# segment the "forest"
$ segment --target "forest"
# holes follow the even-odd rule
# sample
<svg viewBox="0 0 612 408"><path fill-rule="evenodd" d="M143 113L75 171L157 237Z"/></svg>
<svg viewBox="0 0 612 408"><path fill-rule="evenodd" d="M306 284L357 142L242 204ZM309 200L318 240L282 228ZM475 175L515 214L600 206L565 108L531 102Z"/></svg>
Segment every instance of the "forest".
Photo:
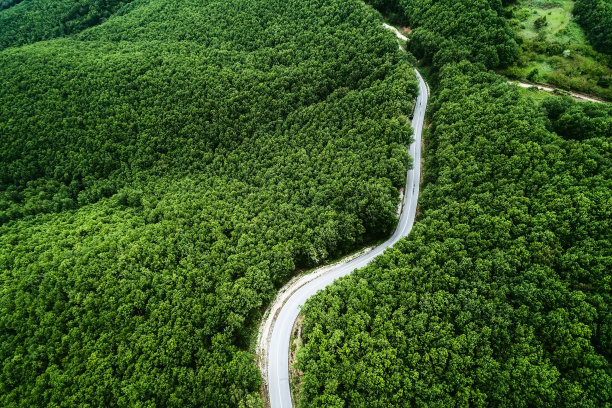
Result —
<svg viewBox="0 0 612 408"><path fill-rule="evenodd" d="M436 71L448 63L466 60L482 64L487 68L493 68L510 63L518 56L519 49L512 31L507 24L501 24L498 14L502 9L502 3L494 0L473 0L469 2L450 0L433 1L429 0L376 0L371 3L385 14L389 10L401 10L400 14L394 13L393 23L410 26L413 30L407 49L425 65L431 65Z"/></svg>
<svg viewBox="0 0 612 408"><path fill-rule="evenodd" d="M426 138L424 183L419 202L419 216L411 234L365 268L345 277L310 299L303 309L302 346L298 352L297 368L301 373L298 407L610 407L612 403L612 176L610 138L612 131L612 107L608 104L578 103L569 98L552 96L540 102L529 99L494 72L480 59L480 41L488 41L480 32L506 33L506 19L494 16L496 2L490 3L491 18L463 34L464 40L427 41L432 48L424 53L423 41L445 24L452 25L450 13L416 17L426 2L401 1L394 6L384 5L414 30L407 47L433 63L434 95L429 111L430 126ZM453 17L464 22L483 11L483 1L456 1L454 9L466 14ZM456 55L465 55L464 61L456 62ZM511 37L504 49L513 49ZM492 51L500 42L491 42Z"/></svg>
<svg viewBox="0 0 612 408"><path fill-rule="evenodd" d="M0 5L0 50L9 47L33 43L39 41L72 35L101 23L131 0L56 0L52 1L46 0L1 0Z"/></svg>
<svg viewBox="0 0 612 408"><path fill-rule="evenodd" d="M611 158L612 109L609 104L578 103L562 96L533 101L493 72L514 63L522 52L505 14L509 2L494 0L371 0L371 4L398 24L412 27L407 53L399 53L394 35L382 29L380 13L356 0L131 0L0 0L0 405L4 407L114 406L123 407L262 407L261 378L251 346L262 311L295 270L311 267L387 236L397 223L398 189L404 184L411 130L406 121L418 88L412 68L418 58L435 91L429 111L424 179L417 222L411 234L370 265L316 295L304 307L303 343L296 366L303 373L298 404L303 407L610 407L612 403L612 181ZM607 53L605 12L607 1L577 0L575 13L595 48Z"/></svg>
<svg viewBox="0 0 612 408"><path fill-rule="evenodd" d="M332 0L301 1L259 0L164 1L25 1L2 3L0 67L0 328L0 407L116 406L121 407L259 407L261 378L250 345L263 309L294 270L315 265L389 234L397 222L398 188L404 184L411 130L407 122L417 90L412 58L399 52L394 36L382 28L378 12L356 1Z"/></svg>
<svg viewBox="0 0 612 408"><path fill-rule="evenodd" d="M577 0L575 3L574 12L580 25L582 26L593 46L601 52L612 55L612 0Z"/></svg>

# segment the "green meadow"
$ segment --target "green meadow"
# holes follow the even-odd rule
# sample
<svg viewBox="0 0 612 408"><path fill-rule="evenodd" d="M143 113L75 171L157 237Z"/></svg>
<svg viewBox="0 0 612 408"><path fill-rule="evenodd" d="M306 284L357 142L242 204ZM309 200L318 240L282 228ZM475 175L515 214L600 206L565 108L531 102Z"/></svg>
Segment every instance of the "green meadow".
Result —
<svg viewBox="0 0 612 408"><path fill-rule="evenodd" d="M591 94L608 100L612 99L611 79L612 75L612 56L597 52L588 41L583 30L577 23L573 15L574 2L567 0L550 1L532 0L519 0L506 8L506 16L509 20L510 26L514 29L521 46L521 53L516 62L504 69L501 73L511 78L540 83L547 83L563 89Z"/></svg>

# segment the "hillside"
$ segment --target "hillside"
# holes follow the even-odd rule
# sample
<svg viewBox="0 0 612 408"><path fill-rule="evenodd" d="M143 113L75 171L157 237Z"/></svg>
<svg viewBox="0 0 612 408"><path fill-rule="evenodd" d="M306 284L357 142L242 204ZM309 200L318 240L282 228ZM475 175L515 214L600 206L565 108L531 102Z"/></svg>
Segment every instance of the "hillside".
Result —
<svg viewBox="0 0 612 408"><path fill-rule="evenodd" d="M577 20L584 29L592 45L601 52L612 55L612 1L608 0L577 0L574 11L577 16Z"/></svg>
<svg viewBox="0 0 612 408"><path fill-rule="evenodd" d="M69 36L102 23L109 17L121 9L121 7L133 0L56 0L52 1L46 0L1 0L0 5L0 49L61 37Z"/></svg>
<svg viewBox="0 0 612 408"><path fill-rule="evenodd" d="M81 8L75 15L67 2L55 2L53 13L45 9L51 2L25 0L0 10L0 21L20 21L23 30L4 31L0 56L0 230L0 406L64 406L258 406L261 379L247 346L261 309L296 268L314 265L389 233L397 221L398 187L403 186L411 131L405 119L418 89L409 58L398 52L395 40L381 28L378 14L356 1L318 0L313 2L264 0L196 1L136 0L124 5L117 2L88 2L106 11L91 20Z"/></svg>
<svg viewBox="0 0 612 408"><path fill-rule="evenodd" d="M537 104L479 62L485 39L480 32L507 32L502 12L467 32L452 34L444 41L433 41L439 28L467 20L487 10L487 2L461 1L453 3L460 15L428 13L429 2L400 0L395 6L376 4L382 9L400 10L413 31L407 46L417 52L426 41L432 48L420 56L433 55L431 76L437 80L433 95L431 126L426 137L424 186L419 201L420 217L410 235L367 266L315 295L305 305L296 368L302 375L297 391L299 407L473 407L609 407L612 400L612 287L609 272L612 266L612 160L609 141L612 133L612 110L608 104L577 103L568 98L550 97ZM499 4L491 1L491 12Z"/></svg>

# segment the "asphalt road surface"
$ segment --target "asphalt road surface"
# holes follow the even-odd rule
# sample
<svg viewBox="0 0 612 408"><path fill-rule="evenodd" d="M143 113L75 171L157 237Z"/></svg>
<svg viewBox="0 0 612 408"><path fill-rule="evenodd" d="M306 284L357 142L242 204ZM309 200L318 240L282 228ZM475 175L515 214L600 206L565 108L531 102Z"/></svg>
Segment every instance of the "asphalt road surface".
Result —
<svg viewBox="0 0 612 408"><path fill-rule="evenodd" d="M419 95L416 102L412 124L414 132L414 140L410 147L410 153L413 159L413 168L407 172L406 186L399 223L393 235L385 242L372 250L353 260L330 270L295 291L282 307L274 324L271 339L268 347L268 379L269 399L272 408L288 408L292 406L289 382L289 344L291 332L295 321L299 314L301 306L312 296L332 283L337 279L365 266L400 239L408 235L414 223L419 192L422 130L428 98L428 89L421 75L415 69L419 84Z"/></svg>

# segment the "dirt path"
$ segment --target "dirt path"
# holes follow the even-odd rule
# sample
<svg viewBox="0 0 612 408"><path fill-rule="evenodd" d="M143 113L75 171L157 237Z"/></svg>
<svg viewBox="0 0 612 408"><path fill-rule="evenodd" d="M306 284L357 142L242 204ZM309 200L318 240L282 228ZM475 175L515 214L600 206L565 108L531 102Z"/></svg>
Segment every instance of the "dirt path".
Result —
<svg viewBox="0 0 612 408"><path fill-rule="evenodd" d="M554 93L558 90L569 93L573 98L584 101L599 103L605 102L595 97L583 94L562 90L559 88L555 88L551 86L545 85L534 84L526 83L518 81L508 81L510 84L518 86L522 88L530 88L535 86L538 90L542 90L550 93Z"/></svg>

